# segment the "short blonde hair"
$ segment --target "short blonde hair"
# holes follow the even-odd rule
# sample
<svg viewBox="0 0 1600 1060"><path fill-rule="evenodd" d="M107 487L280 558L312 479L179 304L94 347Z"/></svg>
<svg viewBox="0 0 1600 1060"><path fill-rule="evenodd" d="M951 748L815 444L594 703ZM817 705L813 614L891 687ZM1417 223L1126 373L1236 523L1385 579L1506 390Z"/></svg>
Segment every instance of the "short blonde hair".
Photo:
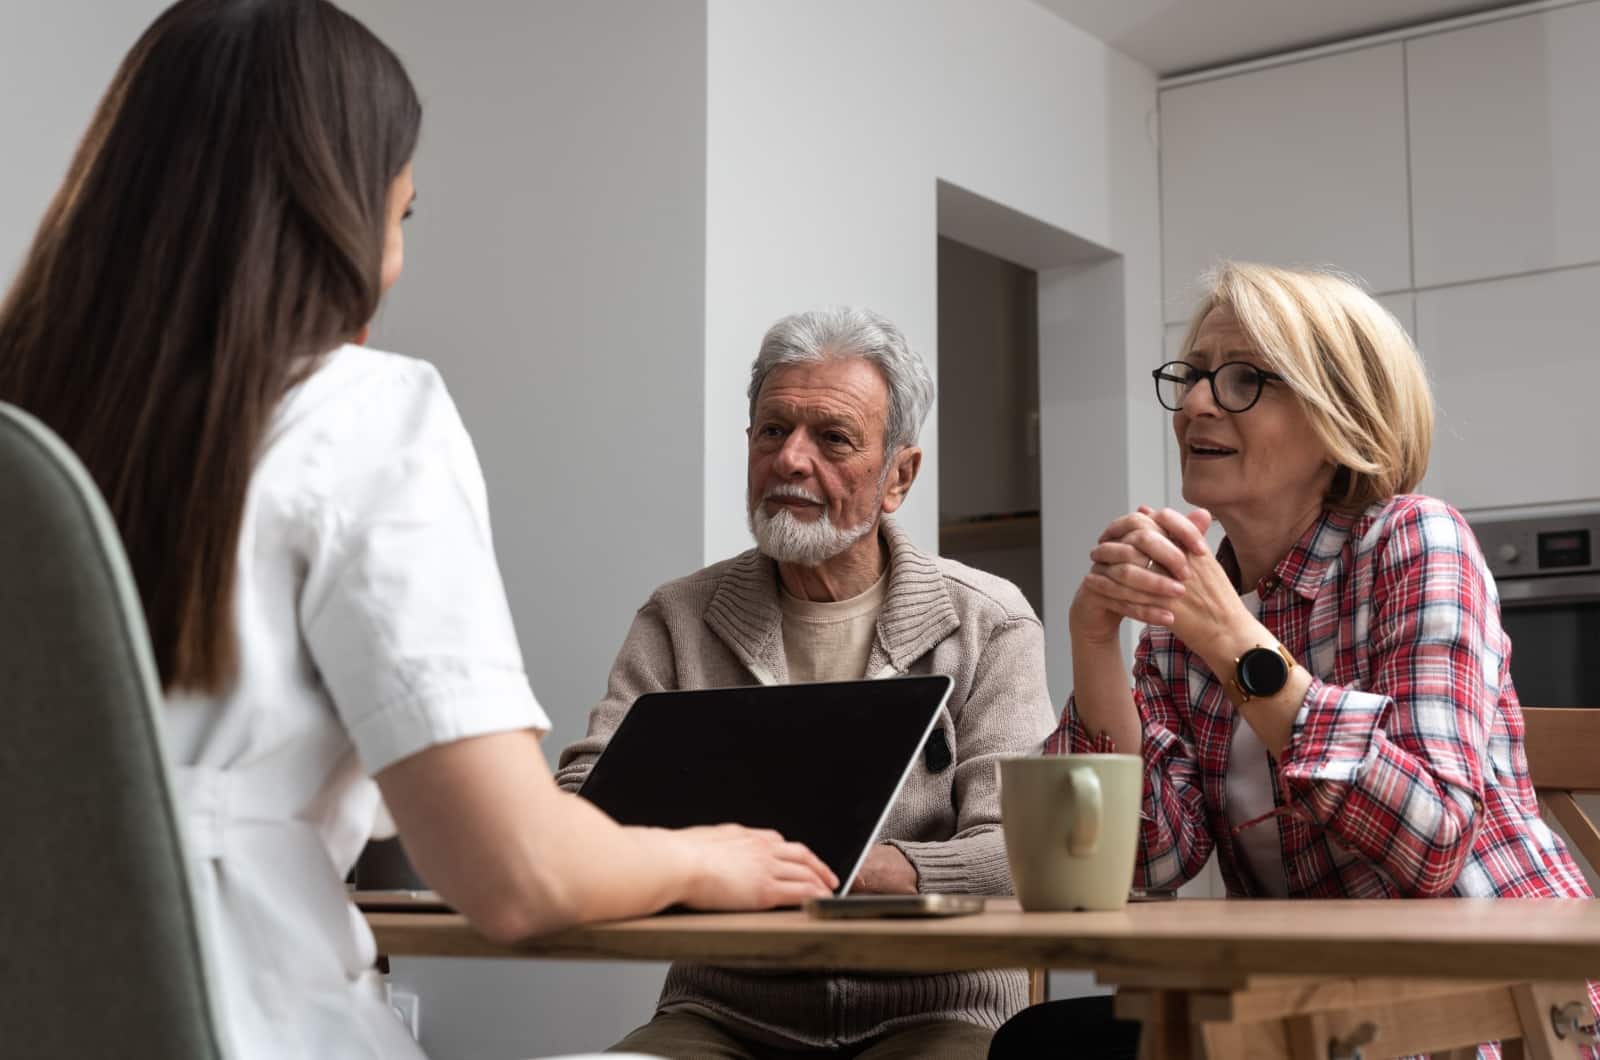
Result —
<svg viewBox="0 0 1600 1060"><path fill-rule="evenodd" d="M1328 506L1353 512L1415 488L1427 470L1435 410L1422 360L1400 323L1355 281L1332 270L1295 270L1228 261L1202 279L1205 293L1189 325L1181 351L1189 351L1205 318L1215 308L1229 308L1270 369L1281 375L1302 404L1318 437L1338 467L1327 498Z"/></svg>

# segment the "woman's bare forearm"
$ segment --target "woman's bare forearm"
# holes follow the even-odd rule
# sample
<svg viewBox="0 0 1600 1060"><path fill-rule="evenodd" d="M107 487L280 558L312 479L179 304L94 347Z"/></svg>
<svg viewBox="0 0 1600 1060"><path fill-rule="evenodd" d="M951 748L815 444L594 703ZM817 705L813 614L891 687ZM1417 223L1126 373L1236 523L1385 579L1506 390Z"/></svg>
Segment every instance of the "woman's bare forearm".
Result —
<svg viewBox="0 0 1600 1060"><path fill-rule="evenodd" d="M1117 641L1105 642L1074 636L1071 645L1075 705L1080 722L1091 735L1102 733L1109 736L1119 753L1140 754L1142 742L1142 728L1132 694L1130 676L1123 661L1120 645Z"/></svg>
<svg viewBox="0 0 1600 1060"><path fill-rule="evenodd" d="M529 733L505 733L441 745L393 765L378 776L408 853L422 877L490 937L507 939L559 929L573 923L648 914L682 899L687 873L666 835L621 827L584 800L556 789L547 771L536 737Z"/></svg>
<svg viewBox="0 0 1600 1060"><path fill-rule="evenodd" d="M645 915L679 902L696 908L758 909L797 904L838 887L837 877L813 852L772 832L729 825L673 830L620 826L584 798L559 790L549 772L535 733L525 731L492 734L435 746L385 768L377 778L408 852L423 878L491 939L510 940L555 930L577 923Z"/></svg>

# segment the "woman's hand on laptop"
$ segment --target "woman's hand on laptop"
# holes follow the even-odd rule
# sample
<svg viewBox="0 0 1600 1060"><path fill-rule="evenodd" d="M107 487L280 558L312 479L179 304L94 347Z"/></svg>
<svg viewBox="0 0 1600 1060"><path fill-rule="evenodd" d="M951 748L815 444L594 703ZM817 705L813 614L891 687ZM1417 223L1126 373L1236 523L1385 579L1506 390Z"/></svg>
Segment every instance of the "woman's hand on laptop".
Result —
<svg viewBox="0 0 1600 1060"><path fill-rule="evenodd" d="M666 833L679 843L690 869L688 888L682 900L688 907L711 910L755 910L798 905L808 898L830 896L839 883L834 872L803 844L787 841L777 832L727 824L677 830Z"/></svg>

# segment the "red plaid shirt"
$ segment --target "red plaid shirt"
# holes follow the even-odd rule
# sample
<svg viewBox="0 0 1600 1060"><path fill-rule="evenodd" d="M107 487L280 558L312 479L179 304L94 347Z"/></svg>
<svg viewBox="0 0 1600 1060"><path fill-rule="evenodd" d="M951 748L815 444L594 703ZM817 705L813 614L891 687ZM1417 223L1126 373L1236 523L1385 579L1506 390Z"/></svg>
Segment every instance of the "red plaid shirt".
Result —
<svg viewBox="0 0 1600 1060"><path fill-rule="evenodd" d="M1459 512L1435 498L1405 494L1353 515L1328 511L1257 586L1262 622L1313 676L1282 757L1268 760L1277 812L1248 827L1277 827L1289 896L1366 898L1429 896L1589 897L1591 891L1562 842L1541 820L1523 746L1523 720L1509 673L1510 643L1499 623L1499 597L1480 550ZM1264 895L1226 814L1226 772L1237 714L1207 663L1164 627L1147 627L1136 648L1133 695L1142 720L1146 777L1136 886L1172 887L1200 873L1215 846L1230 896ZM1084 729L1070 700L1060 726L1044 745L1047 754L1114 750L1108 737ZM1600 1010L1600 991L1591 983L1592 999Z"/></svg>

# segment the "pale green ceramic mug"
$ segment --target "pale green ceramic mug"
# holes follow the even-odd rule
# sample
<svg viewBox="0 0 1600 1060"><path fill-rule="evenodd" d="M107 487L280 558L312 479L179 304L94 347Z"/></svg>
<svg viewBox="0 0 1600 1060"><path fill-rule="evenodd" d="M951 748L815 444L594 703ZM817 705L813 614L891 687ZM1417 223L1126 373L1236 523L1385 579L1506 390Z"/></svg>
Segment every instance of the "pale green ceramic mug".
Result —
<svg viewBox="0 0 1600 1060"><path fill-rule="evenodd" d="M999 765L1002 822L1016 895L1025 910L1118 910L1128 901L1137 846L1143 783L1143 765L1139 756L1116 754L1074 754L1057 756L1002 759Z"/></svg>

